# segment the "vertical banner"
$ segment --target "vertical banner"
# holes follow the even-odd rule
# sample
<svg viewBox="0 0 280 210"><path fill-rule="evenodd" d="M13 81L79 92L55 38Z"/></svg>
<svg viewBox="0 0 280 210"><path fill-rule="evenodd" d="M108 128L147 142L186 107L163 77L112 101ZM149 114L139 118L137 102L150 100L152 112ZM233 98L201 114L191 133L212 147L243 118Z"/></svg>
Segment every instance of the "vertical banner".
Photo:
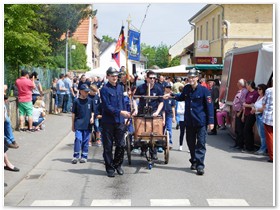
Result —
<svg viewBox="0 0 280 210"><path fill-rule="evenodd" d="M128 59L138 61L140 61L140 51L141 53L140 44L140 32L135 31L131 30L129 30L128 33L129 38L128 39Z"/></svg>

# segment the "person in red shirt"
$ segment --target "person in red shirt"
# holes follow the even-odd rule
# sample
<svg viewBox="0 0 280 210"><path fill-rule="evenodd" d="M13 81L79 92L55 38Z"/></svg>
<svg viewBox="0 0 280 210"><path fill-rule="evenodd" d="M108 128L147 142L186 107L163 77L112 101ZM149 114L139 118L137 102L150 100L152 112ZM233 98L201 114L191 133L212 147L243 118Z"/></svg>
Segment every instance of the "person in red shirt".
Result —
<svg viewBox="0 0 280 210"><path fill-rule="evenodd" d="M22 131L26 131L25 127L24 129L25 116L28 116L28 127L29 131L35 131L32 127L33 120L32 117L33 112L32 95L32 91L35 87L34 79L34 75L30 81L28 72L26 70L22 70L21 73L21 77L17 79L15 85L17 86L18 90L18 104L20 120L20 126L19 130Z"/></svg>

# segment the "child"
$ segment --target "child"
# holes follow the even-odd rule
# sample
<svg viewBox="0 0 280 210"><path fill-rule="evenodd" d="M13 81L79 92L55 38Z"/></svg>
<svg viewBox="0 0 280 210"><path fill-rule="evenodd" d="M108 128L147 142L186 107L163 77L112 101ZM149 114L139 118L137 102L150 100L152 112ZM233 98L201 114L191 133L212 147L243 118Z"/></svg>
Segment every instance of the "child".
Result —
<svg viewBox="0 0 280 210"><path fill-rule="evenodd" d="M172 147L172 143L173 145L172 138L172 122L175 123L175 100L172 98L168 99L165 99L164 102L164 109L163 109L165 112L165 127L166 129L169 133L169 138L170 150ZM167 85L165 88L165 94L171 93L171 85Z"/></svg>
<svg viewBox="0 0 280 210"><path fill-rule="evenodd" d="M96 145L99 147L103 146L102 145L101 139L101 135L99 125L99 119L97 118L98 114L98 108L100 104L100 99L97 86L95 85L91 85L90 88L90 92L88 96L88 97L92 99L94 103L94 124L93 124L95 135ZM92 135L90 135L90 139L89 144L90 146L93 141L92 138Z"/></svg>
<svg viewBox="0 0 280 210"><path fill-rule="evenodd" d="M93 102L89 97L88 99L88 94L90 90L86 84L82 84L80 87L80 93L78 98L74 100L72 110L72 131L75 132L74 152L72 161L72 165L77 163L80 156L80 150L81 152L81 156L80 163L85 163L87 162L88 154L88 150L89 140L92 128L92 125L91 125L94 121L94 106Z"/></svg>

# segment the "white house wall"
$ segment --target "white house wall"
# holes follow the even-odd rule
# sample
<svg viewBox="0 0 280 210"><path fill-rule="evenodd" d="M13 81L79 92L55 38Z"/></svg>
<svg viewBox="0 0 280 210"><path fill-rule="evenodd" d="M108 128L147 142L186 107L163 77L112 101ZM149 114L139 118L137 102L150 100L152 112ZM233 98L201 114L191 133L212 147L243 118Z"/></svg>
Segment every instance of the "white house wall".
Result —
<svg viewBox="0 0 280 210"><path fill-rule="evenodd" d="M108 69L110 66L119 70L120 69L114 59L112 59L112 53L113 53L115 49L116 43L112 43L100 56L100 68L103 68ZM139 62L135 61L128 60L128 69L130 74L132 74L132 64L136 64L136 70L137 74L143 71L144 71L144 65ZM120 66L126 66L126 58L125 53L122 49L120 56Z"/></svg>

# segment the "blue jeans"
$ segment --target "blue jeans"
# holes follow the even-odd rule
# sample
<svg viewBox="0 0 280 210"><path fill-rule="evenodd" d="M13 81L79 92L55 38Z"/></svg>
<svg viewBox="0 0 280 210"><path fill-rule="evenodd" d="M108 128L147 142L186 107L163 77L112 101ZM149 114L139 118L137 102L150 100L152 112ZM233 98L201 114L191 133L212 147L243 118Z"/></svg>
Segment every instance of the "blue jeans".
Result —
<svg viewBox="0 0 280 210"><path fill-rule="evenodd" d="M173 144L172 137L172 117L166 117L165 122L165 127L166 129L169 133L169 143L172 144Z"/></svg>
<svg viewBox="0 0 280 210"><path fill-rule="evenodd" d="M261 145L259 149L260 152L266 152L267 147L266 145L266 141L265 134L264 125L262 121L262 114L257 114L256 117L256 122L258 133L260 137L261 143Z"/></svg>
<svg viewBox="0 0 280 210"><path fill-rule="evenodd" d="M180 120L178 119L180 119L178 114L177 113L178 102L176 99L175 104L175 115L176 123L179 124Z"/></svg>
<svg viewBox="0 0 280 210"><path fill-rule="evenodd" d="M4 120L4 138L6 141L6 142L8 145L12 143L13 141L14 143L14 139L13 130L11 124L10 118L7 115L6 120L5 122Z"/></svg>
<svg viewBox="0 0 280 210"><path fill-rule="evenodd" d="M206 126L199 127L195 127L189 126L186 129L186 136L188 147L190 151L191 157L190 161L192 164L195 163L197 168L201 168L203 169L205 167L204 162L206 150L206 137L207 131Z"/></svg>
<svg viewBox="0 0 280 210"><path fill-rule="evenodd" d="M89 130L76 130L75 133L74 151L74 153L73 158L79 158L80 156L80 150L81 152L81 158L83 158L87 159L88 155L89 138L90 138L91 131Z"/></svg>

